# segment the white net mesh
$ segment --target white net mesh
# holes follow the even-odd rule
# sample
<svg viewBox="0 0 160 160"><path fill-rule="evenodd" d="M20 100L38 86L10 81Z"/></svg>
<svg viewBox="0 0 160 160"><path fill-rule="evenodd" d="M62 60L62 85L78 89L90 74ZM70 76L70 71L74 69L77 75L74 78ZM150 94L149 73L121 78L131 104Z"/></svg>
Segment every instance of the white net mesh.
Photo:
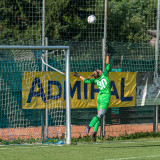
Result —
<svg viewBox="0 0 160 160"><path fill-rule="evenodd" d="M35 138L40 138L44 137L44 139L49 138L64 138L65 132L65 99L64 90L65 80L65 76L51 68L43 64L41 58L42 54L42 50L0 50L0 62L1 67L0 74L0 88L1 120L0 139L10 139ZM65 50L53 50L44 52L43 58L46 63L50 66L63 73L65 72Z"/></svg>

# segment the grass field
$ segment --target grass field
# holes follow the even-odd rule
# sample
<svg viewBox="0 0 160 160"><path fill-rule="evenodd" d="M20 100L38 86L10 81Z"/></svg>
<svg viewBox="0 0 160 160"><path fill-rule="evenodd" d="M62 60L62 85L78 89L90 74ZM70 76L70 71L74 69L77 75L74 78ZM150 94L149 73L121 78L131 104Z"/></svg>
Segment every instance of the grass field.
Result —
<svg viewBox="0 0 160 160"><path fill-rule="evenodd" d="M0 160L133 160L131 159L140 160L159 160L160 158L160 138L151 138L149 139L130 140L128 141L114 141L110 142L110 141L102 143L79 143L68 146L66 145L61 146L55 145L8 145L0 146Z"/></svg>

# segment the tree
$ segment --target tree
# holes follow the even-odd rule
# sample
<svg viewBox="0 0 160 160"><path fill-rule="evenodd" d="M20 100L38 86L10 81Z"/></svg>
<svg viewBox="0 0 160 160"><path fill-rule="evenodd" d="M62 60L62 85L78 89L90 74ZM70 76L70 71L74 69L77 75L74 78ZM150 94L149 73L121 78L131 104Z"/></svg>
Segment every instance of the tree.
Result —
<svg viewBox="0 0 160 160"><path fill-rule="evenodd" d="M39 23L41 20L41 16L40 7L41 1L33 0L23 0L19 1L15 0L12 0L12 2L5 0L1 1L0 2L0 11L1 15L0 19L1 23L0 22L1 38L2 44L8 44L17 42L18 44L27 43L26 41L33 41L31 42L33 45L33 42L38 40L41 35L41 24ZM33 12L34 10L34 14Z"/></svg>
<svg viewBox="0 0 160 160"><path fill-rule="evenodd" d="M149 4L151 4L150 0L110 0L109 2L108 15L108 39L115 41L132 42L130 43L137 42L147 42L150 38L146 32L150 26L150 24L152 18L154 22L155 14L155 10L156 6L152 5ZM150 14L153 13L152 15Z"/></svg>
<svg viewBox="0 0 160 160"><path fill-rule="evenodd" d="M91 1L77 0L60 0L62 1L56 0L48 0L46 4L47 11L46 14L46 20L47 24L46 25L46 32L47 36L51 39L70 41L70 40L75 41L81 40L85 40L85 39L87 35L86 28L87 30L87 18L91 10L94 10L94 8L91 8ZM93 0L92 3L95 3Z"/></svg>

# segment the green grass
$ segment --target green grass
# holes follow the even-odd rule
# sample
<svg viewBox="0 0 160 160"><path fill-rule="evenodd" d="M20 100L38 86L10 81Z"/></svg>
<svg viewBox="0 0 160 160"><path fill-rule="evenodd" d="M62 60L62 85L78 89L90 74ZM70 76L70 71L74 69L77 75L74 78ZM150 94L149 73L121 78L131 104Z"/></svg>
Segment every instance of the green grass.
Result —
<svg viewBox="0 0 160 160"><path fill-rule="evenodd" d="M0 154L1 160L128 160L132 159L141 160L159 160L160 158L160 138L150 138L146 139L144 138L142 139L135 140L113 141L109 141L98 143L89 142L73 144L68 146L66 145L61 146L53 145L8 145L0 146Z"/></svg>

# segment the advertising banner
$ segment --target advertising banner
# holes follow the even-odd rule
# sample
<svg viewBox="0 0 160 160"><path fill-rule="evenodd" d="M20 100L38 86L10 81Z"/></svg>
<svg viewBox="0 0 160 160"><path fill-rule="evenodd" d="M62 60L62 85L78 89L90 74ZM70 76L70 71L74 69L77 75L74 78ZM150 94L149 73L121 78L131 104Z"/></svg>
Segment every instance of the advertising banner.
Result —
<svg viewBox="0 0 160 160"><path fill-rule="evenodd" d="M65 78L64 76L54 72L49 71L47 72L24 72L23 76L22 85L22 109L38 109L64 107L65 105ZM136 106L136 72L110 72L109 77L111 85L111 98L110 102L109 107L127 107ZM71 107L75 109L84 108L97 108L97 98L99 90L95 84L87 84L80 80L80 78L76 78L71 75L70 77ZM77 72L84 77L87 77L93 73L91 72Z"/></svg>
<svg viewBox="0 0 160 160"><path fill-rule="evenodd" d="M159 105L160 103L160 77L157 77L154 81L154 72L138 72L137 75L137 87L136 102L137 106L152 105Z"/></svg>

